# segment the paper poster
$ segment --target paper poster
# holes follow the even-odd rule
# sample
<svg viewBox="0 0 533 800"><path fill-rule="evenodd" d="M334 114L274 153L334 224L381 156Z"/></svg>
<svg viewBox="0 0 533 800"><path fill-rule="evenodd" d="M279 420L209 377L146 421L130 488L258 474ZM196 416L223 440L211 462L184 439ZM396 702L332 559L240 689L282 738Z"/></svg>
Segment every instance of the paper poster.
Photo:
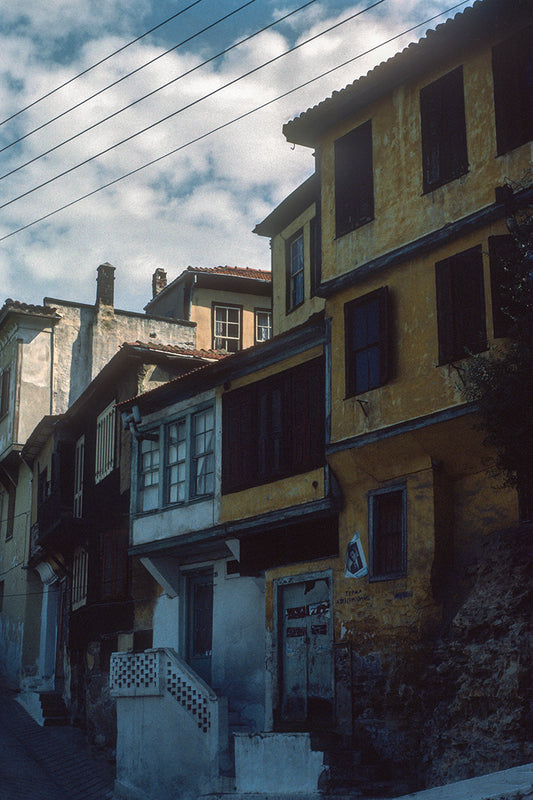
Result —
<svg viewBox="0 0 533 800"><path fill-rule="evenodd" d="M350 578L360 578L368 574L368 569L366 560L359 534L356 531L351 541L349 542L346 553L345 568L345 577Z"/></svg>

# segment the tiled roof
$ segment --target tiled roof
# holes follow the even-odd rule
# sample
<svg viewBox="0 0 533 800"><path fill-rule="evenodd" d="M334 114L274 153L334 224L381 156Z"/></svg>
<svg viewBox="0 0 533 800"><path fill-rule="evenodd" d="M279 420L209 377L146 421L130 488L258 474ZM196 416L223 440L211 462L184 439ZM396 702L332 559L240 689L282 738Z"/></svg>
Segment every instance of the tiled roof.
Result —
<svg viewBox="0 0 533 800"><path fill-rule="evenodd" d="M377 98L407 80L409 76L427 68L427 64L462 45L479 39L484 27L502 30L518 15L527 13L531 7L529 2L524 3L520 0L476 0L473 5L426 32L425 36L412 43L387 60L382 62L367 73L314 106L309 108L283 126L283 133L290 142L313 146L318 136L348 114L367 106Z"/></svg>
<svg viewBox="0 0 533 800"><path fill-rule="evenodd" d="M125 342L121 347L130 347L146 349L152 351L158 351L173 354L212 360L220 360L228 355L220 351L189 348L177 345L135 341L137 342Z"/></svg>
<svg viewBox="0 0 533 800"><path fill-rule="evenodd" d="M3 307L0 309L0 313L10 311L10 310L22 313L53 316L57 314L57 309L53 307L29 304L9 298L5 300Z"/></svg>
<svg viewBox="0 0 533 800"><path fill-rule="evenodd" d="M187 267L187 272L198 272L212 274L220 274L262 280L270 282L271 280L271 272L269 271L250 268L232 267L225 265L227 266L207 267Z"/></svg>

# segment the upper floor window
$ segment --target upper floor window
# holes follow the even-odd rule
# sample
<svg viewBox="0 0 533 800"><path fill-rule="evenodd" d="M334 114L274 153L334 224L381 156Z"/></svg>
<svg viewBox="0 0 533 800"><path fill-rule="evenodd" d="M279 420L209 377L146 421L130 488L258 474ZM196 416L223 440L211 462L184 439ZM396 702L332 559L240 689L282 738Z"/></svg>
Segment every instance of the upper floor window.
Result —
<svg viewBox="0 0 533 800"><path fill-rule="evenodd" d="M510 38L494 47L492 51L492 59L497 147L498 156L533 139L533 25L520 31Z"/></svg>
<svg viewBox="0 0 533 800"><path fill-rule="evenodd" d="M387 286L345 304L345 353L346 375L346 396L352 396L379 387L387 382L389 374L389 299Z"/></svg>
<svg viewBox="0 0 533 800"><path fill-rule="evenodd" d="M436 283L439 353L439 364L446 364L466 357L470 354L483 351L487 347L486 334L482 253L481 246L477 246L436 263Z"/></svg>
<svg viewBox="0 0 533 800"><path fill-rule="evenodd" d="M255 342L257 343L269 340L272 336L272 311L265 309L255 309Z"/></svg>
<svg viewBox="0 0 533 800"><path fill-rule="evenodd" d="M423 170L423 191L428 192L468 172L468 163L462 67L459 67L420 90L420 102Z"/></svg>
<svg viewBox="0 0 533 800"><path fill-rule="evenodd" d="M9 407L10 376L10 369L6 368L0 375L0 419L7 414Z"/></svg>
<svg viewBox="0 0 533 800"><path fill-rule="evenodd" d="M371 493L369 497L369 516L371 577L378 579L401 577L406 574L406 491L405 487L381 489Z"/></svg>
<svg viewBox="0 0 533 800"><path fill-rule="evenodd" d="M84 466L85 440L85 436L83 435L77 440L75 448L74 471L74 486L73 509L73 516L81 519L83 511L83 488Z"/></svg>
<svg viewBox="0 0 533 800"><path fill-rule="evenodd" d="M84 547L78 547L74 553L72 567L72 610L75 610L87 604L88 578L88 553Z"/></svg>
<svg viewBox="0 0 533 800"><path fill-rule="evenodd" d="M324 465L324 360L318 358L245 387L226 393L223 398L222 492L226 493L272 481L293 474L301 473Z"/></svg>
<svg viewBox="0 0 533 800"><path fill-rule="evenodd" d="M213 406L206 408L184 413L182 417L165 425L160 435L154 434L141 441L139 453L139 511L153 510L161 506L182 503L213 494L215 474L215 416Z"/></svg>
<svg viewBox="0 0 533 800"><path fill-rule="evenodd" d="M7 509L6 526L6 533L5 540L7 541L13 539L14 530L16 495L16 490L15 486L11 485L8 491Z"/></svg>
<svg viewBox="0 0 533 800"><path fill-rule="evenodd" d="M159 480L160 448L159 439L154 437L142 439L140 445L140 468L139 483L140 499L139 510L143 511L152 510L158 507L159 503Z"/></svg>
<svg viewBox="0 0 533 800"><path fill-rule="evenodd" d="M374 216L373 166L372 153L372 132L371 119L362 125L335 141L335 200L336 232L337 238L359 227L372 220Z"/></svg>
<svg viewBox="0 0 533 800"><path fill-rule="evenodd" d="M302 304L304 300L304 238L303 231L300 231L288 241L287 248L287 300L286 304L288 312Z"/></svg>
<svg viewBox="0 0 533 800"><path fill-rule="evenodd" d="M242 345L242 308L237 306L217 305L213 304L213 348L230 352L235 352L241 349Z"/></svg>
<svg viewBox="0 0 533 800"><path fill-rule="evenodd" d="M115 465L115 435L116 423L115 404L113 400L97 418L96 429L95 477L96 484L111 473Z"/></svg>

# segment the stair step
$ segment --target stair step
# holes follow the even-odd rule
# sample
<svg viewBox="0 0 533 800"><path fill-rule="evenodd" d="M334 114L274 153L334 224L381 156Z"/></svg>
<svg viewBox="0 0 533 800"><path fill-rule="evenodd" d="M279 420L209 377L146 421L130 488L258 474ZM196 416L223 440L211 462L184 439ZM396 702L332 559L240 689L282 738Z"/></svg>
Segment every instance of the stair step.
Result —
<svg viewBox="0 0 533 800"><path fill-rule="evenodd" d="M39 695L43 719L43 726L60 726L68 724L68 711L63 699L57 692L46 692Z"/></svg>

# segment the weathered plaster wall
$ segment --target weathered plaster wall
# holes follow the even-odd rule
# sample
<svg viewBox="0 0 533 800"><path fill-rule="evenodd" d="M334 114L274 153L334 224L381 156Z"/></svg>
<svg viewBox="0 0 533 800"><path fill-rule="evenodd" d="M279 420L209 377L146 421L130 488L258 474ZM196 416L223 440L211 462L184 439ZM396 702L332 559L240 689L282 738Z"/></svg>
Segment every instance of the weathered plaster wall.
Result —
<svg viewBox="0 0 533 800"><path fill-rule="evenodd" d="M254 309L269 309L271 305L270 298L265 296L216 290L194 286L192 294L191 315L191 320L197 323L197 346L201 349L213 349L213 320L212 303L218 303L224 305L242 306L242 347L246 348L255 345L255 318Z"/></svg>
<svg viewBox="0 0 533 800"><path fill-rule="evenodd" d="M331 129L321 143L323 243L323 279L327 280L354 268L370 259L394 249L471 212L494 202L494 187L509 181L521 179L531 160L531 143L497 158L494 117L491 60L491 41L467 52L455 51L435 71L402 85L392 93ZM419 100L420 88L463 64L469 171L466 175L427 194L423 194ZM340 238L335 237L334 170L333 146L335 139L368 120L372 120L375 204L375 220Z"/></svg>
<svg viewBox="0 0 533 800"><path fill-rule="evenodd" d="M274 333L277 335L305 322L310 316L324 308L324 299L311 295L311 254L312 248L310 226L310 220L316 216L316 207L314 203L271 240L273 269L272 273L273 295L273 319ZM303 231L304 239L304 303L287 314L287 242L301 230Z"/></svg>

